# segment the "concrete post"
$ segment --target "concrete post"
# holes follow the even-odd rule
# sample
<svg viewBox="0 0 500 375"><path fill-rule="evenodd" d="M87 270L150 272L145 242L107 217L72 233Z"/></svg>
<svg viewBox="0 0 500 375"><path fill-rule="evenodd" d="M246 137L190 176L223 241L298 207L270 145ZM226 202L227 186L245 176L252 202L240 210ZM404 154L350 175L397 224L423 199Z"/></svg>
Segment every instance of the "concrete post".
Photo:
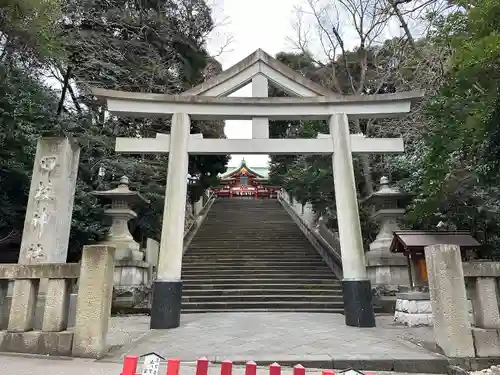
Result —
<svg viewBox="0 0 500 375"><path fill-rule="evenodd" d="M67 328L69 308L71 279L49 279L48 282L42 324L42 331L47 332L61 332Z"/></svg>
<svg viewBox="0 0 500 375"><path fill-rule="evenodd" d="M459 247L455 245L434 245L425 247L425 255L428 274L435 338L437 343L448 357L474 357L475 353L468 315L468 305L460 251Z"/></svg>
<svg viewBox="0 0 500 375"><path fill-rule="evenodd" d="M112 297L113 289L113 279L115 248L110 246L95 245L91 246L84 246L82 256L76 311L72 352L73 356L80 357L101 358L107 351L106 340L111 312Z"/></svg>
<svg viewBox="0 0 500 375"><path fill-rule="evenodd" d="M165 200L157 277L153 285L153 295L150 325L150 329L164 329L175 328L180 325L180 317L182 294L181 270L182 264L185 211L187 192L188 164L188 143L190 131L190 117L186 114L173 114L170 138L170 149Z"/></svg>
<svg viewBox="0 0 500 375"><path fill-rule="evenodd" d="M496 329L500 328L500 316L497 293L497 282L495 278L491 277L477 277L475 281L475 295L473 301L473 307L475 323L476 326L482 328L487 328Z"/></svg>
<svg viewBox="0 0 500 375"><path fill-rule="evenodd" d="M269 139L269 119L262 117L252 118L252 139ZM267 77L261 74L257 74L252 80L252 97L268 97L268 81Z"/></svg>
<svg viewBox="0 0 500 375"><path fill-rule="evenodd" d="M4 329L7 325L8 324L7 320L9 313L8 315L6 299L8 291L8 280L2 279L0 279L0 330Z"/></svg>
<svg viewBox="0 0 500 375"><path fill-rule="evenodd" d="M39 287L39 279L18 279L14 281L8 326L8 331L13 332L24 332L34 330L36 301Z"/></svg>
<svg viewBox="0 0 500 375"><path fill-rule="evenodd" d="M334 146L333 165L335 193L343 270L343 278L342 282L344 299L345 321L347 326L364 327L375 327L375 319L372 298L371 284L366 272L365 258L362 240L354 173L350 140L350 135L347 114L336 114L331 116L329 124Z"/></svg>

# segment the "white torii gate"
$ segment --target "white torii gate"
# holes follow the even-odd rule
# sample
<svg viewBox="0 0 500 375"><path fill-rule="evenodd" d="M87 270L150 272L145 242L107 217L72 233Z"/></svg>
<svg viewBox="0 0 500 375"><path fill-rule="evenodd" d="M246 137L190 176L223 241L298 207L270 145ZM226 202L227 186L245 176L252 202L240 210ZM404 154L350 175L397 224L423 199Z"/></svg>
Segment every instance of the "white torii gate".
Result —
<svg viewBox="0 0 500 375"><path fill-rule="evenodd" d="M352 158L352 153L400 153L405 151L402 138L386 139L366 138L349 132L348 118L392 117L410 112L411 102L423 96L422 92L359 96L341 96L307 79L261 50L257 51L239 63L211 79L179 96L123 92L99 89L92 90L96 96L107 99L108 111L116 114L147 117L172 115L171 135L157 134L156 138L116 138L116 151L129 154L152 153L169 153L167 182L157 278L154 283L150 326L153 330L179 327L182 293L181 271L189 154L333 154L334 181L343 269L343 289L346 325L364 327L375 327L370 280L367 276L362 241ZM201 134L190 134L190 119L252 119L253 139L204 139ZM269 139L269 120L325 119L329 121L330 134L320 134L317 139ZM267 98L269 81L296 97ZM252 82L253 98L225 97L244 86Z"/></svg>

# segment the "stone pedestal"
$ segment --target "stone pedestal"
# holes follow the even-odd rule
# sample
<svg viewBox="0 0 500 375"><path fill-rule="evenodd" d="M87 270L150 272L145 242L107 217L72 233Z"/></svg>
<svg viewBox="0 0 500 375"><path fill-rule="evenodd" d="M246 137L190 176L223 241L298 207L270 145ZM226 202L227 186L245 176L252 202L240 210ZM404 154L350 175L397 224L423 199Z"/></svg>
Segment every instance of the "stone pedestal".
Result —
<svg viewBox="0 0 500 375"><path fill-rule="evenodd" d="M387 177L382 177L380 181L380 188L368 198L365 202L374 206L374 211L373 218L380 223L380 227L379 232L375 240L370 245L370 250L366 254L367 272L373 287L378 295L387 296L394 296L396 293L409 288L410 284L408 268L408 262L403 254L390 253L390 247L393 237L393 233L399 229L398 221L405 215L405 208L398 208L404 205L407 195L390 186Z"/></svg>
<svg viewBox="0 0 500 375"><path fill-rule="evenodd" d="M396 294L396 303L394 317L394 323L401 324L411 327L422 326L433 326L432 306L430 299L430 294L427 292L412 291L414 292L400 293ZM467 300L468 321L472 325L474 321L472 300Z"/></svg>
<svg viewBox="0 0 500 375"><path fill-rule="evenodd" d="M431 302L429 293L417 292L410 292L408 293L401 293L397 294L394 322L397 323L406 325L410 327L421 326L431 326L433 322Z"/></svg>
<svg viewBox="0 0 500 375"><path fill-rule="evenodd" d="M115 260L114 276L113 309L118 310L131 310L135 308L139 308L146 307L149 297L151 289L150 283L151 275L151 267L147 262L134 260Z"/></svg>

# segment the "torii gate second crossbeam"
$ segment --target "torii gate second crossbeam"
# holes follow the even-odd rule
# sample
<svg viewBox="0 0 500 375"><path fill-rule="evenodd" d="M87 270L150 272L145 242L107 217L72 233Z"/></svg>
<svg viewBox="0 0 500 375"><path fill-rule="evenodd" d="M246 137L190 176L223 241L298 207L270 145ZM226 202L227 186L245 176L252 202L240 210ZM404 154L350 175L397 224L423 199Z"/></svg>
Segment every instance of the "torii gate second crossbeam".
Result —
<svg viewBox="0 0 500 375"><path fill-rule="evenodd" d="M285 155L293 154L310 155L326 155L334 153L333 140L329 134L320 134L317 139L204 139L202 134L190 134L188 142L188 153L192 155L218 155L241 154L262 154ZM169 153L171 145L171 135L158 133L156 138L116 138L115 152L134 154ZM392 153L404 153L404 143L402 138L367 138L362 134L349 135L352 153L367 154Z"/></svg>

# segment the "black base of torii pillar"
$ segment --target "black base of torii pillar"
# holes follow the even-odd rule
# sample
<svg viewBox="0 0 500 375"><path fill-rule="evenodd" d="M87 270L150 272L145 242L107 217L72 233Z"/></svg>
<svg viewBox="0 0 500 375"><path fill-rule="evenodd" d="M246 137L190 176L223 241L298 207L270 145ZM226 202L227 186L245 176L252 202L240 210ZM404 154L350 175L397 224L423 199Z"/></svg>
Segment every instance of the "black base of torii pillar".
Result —
<svg viewBox="0 0 500 375"><path fill-rule="evenodd" d="M180 327L180 322L182 298L182 288L183 284L181 280L177 281L166 281L156 280L153 284L152 303L151 308L150 329L170 329Z"/></svg>
<svg viewBox="0 0 500 375"><path fill-rule="evenodd" d="M376 327L371 285L370 280L343 280L342 283L344 308L345 322L347 326L365 328Z"/></svg>

